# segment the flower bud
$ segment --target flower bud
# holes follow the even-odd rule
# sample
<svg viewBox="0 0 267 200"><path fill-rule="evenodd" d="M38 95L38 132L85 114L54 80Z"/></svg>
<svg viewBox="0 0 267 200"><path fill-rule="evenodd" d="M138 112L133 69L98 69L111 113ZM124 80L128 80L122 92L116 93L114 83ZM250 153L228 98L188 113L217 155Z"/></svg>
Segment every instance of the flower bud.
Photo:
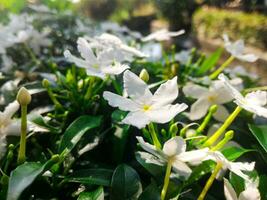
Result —
<svg viewBox="0 0 267 200"><path fill-rule="evenodd" d="M50 84L48 80L47 79L43 79L42 84L42 85L44 88L48 88Z"/></svg>
<svg viewBox="0 0 267 200"><path fill-rule="evenodd" d="M178 128L177 123L175 123L171 125L169 129L169 131L172 137L176 136L177 132L178 132Z"/></svg>
<svg viewBox="0 0 267 200"><path fill-rule="evenodd" d="M148 82L149 80L149 75L146 69L142 69L139 75L139 76L144 82Z"/></svg>
<svg viewBox="0 0 267 200"><path fill-rule="evenodd" d="M16 98L18 102L21 106L25 106L29 104L31 101L31 96L29 92L25 87L21 87L19 91L18 90L17 98Z"/></svg>

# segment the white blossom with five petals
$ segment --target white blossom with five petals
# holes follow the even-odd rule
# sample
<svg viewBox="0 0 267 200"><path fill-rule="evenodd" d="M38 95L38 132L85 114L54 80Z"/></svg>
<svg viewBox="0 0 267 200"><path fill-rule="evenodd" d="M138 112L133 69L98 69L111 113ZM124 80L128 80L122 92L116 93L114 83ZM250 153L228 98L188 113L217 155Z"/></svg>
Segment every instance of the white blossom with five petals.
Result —
<svg viewBox="0 0 267 200"><path fill-rule="evenodd" d="M246 54L244 53L245 49L244 42L243 40L237 40L236 42L232 43L229 39L228 35L226 34L223 35L225 49L234 57L240 60L250 62L254 62L259 58L253 54Z"/></svg>
<svg viewBox="0 0 267 200"><path fill-rule="evenodd" d="M142 137L137 137L137 139L141 147L146 151L150 153L150 154L143 152L137 152L141 157L143 159L148 163L158 164L159 165L163 165L167 163L167 162L171 162L172 166L172 169L181 176L185 177L187 179L190 175L192 171L188 165L187 162L200 164L205 157L207 156L208 148L206 148L198 150L186 151L186 144L185 140L181 137L180 136L176 136L172 138L165 142L162 150L157 149L156 147L144 141Z"/></svg>
<svg viewBox="0 0 267 200"><path fill-rule="evenodd" d="M225 85L228 92L235 100L234 102L239 106L244 109L257 115L260 116L267 118L267 108L263 107L263 106L267 104L267 92L265 91L259 91L251 92L247 94L244 96L235 88L232 86L229 80L224 74L220 74L219 77L219 78Z"/></svg>
<svg viewBox="0 0 267 200"><path fill-rule="evenodd" d="M129 111L128 115L122 120L122 123L132 125L137 127L140 129L144 127L151 122L160 123L166 123L173 119L177 114L183 111L187 108L187 105L183 103L181 104L171 104L178 97L177 76L161 85L153 95L149 89L148 85L141 79L136 75L128 70L123 75L124 84L124 88L129 98L125 97L106 91L104 92L103 96L108 102L111 106L120 108L120 109L125 111Z"/></svg>

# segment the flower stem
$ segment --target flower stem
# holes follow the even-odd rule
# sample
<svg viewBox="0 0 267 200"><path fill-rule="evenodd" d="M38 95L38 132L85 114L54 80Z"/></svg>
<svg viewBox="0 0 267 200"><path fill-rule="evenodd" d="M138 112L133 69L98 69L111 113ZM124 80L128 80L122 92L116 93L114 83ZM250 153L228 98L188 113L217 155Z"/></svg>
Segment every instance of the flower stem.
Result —
<svg viewBox="0 0 267 200"><path fill-rule="evenodd" d="M24 46L26 50L30 56L33 61L34 61L37 66L41 63L40 62L35 55L30 47L25 43L24 42Z"/></svg>
<svg viewBox="0 0 267 200"><path fill-rule="evenodd" d="M26 158L25 154L26 152L26 143L27 127L27 105L21 105L21 130L20 145L18 157L18 164L21 164L25 162Z"/></svg>
<svg viewBox="0 0 267 200"><path fill-rule="evenodd" d="M210 79L216 79L219 74L234 60L234 57L232 56L230 56L220 67L209 76Z"/></svg>
<svg viewBox="0 0 267 200"><path fill-rule="evenodd" d="M166 195L169 183L170 176L172 164L172 160L170 158L167 164L166 175L165 173L164 183L161 193L161 200L164 200Z"/></svg>
<svg viewBox="0 0 267 200"><path fill-rule="evenodd" d="M85 95L85 99L87 100L91 98L92 97L93 87L95 81L95 77L90 77L89 83L89 87Z"/></svg>
<svg viewBox="0 0 267 200"><path fill-rule="evenodd" d="M149 131L151 135L153 142L153 143L156 147L157 149L161 149L161 144L157 136L157 134L154 127L153 123L150 123L148 126Z"/></svg>
<svg viewBox="0 0 267 200"><path fill-rule="evenodd" d="M231 124L240 112L242 109L241 107L237 106L236 108L230 116L228 116L228 117L220 128L203 144L203 147L209 147L215 143L216 141L224 132Z"/></svg>
<svg viewBox="0 0 267 200"><path fill-rule="evenodd" d="M202 191L197 200L204 200L205 197L208 191L212 185L218 173L222 167L222 163L220 162L218 162L213 172L210 177L206 183L206 184Z"/></svg>

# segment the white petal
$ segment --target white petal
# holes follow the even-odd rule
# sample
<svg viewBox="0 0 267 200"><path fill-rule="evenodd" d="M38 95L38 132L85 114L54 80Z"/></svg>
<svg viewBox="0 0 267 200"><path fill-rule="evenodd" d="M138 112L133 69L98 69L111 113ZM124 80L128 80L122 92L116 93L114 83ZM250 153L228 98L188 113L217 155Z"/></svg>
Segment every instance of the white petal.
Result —
<svg viewBox="0 0 267 200"><path fill-rule="evenodd" d="M232 186L227 179L224 178L224 192L226 200L238 200L236 193L233 188Z"/></svg>
<svg viewBox="0 0 267 200"><path fill-rule="evenodd" d="M150 103L152 98L152 94L149 89L146 83L136 75L130 71L128 70L126 71L125 71L123 76L124 84L124 88L129 96L131 98L136 101L144 103Z"/></svg>
<svg viewBox="0 0 267 200"><path fill-rule="evenodd" d="M216 96L215 103L216 104L222 104L227 103L232 101L233 99L232 95L230 94L225 86L223 81L219 80L214 80L216 81L213 81L211 86L210 88L210 92L215 94L213 95Z"/></svg>
<svg viewBox="0 0 267 200"><path fill-rule="evenodd" d="M183 92L186 96L191 97L195 99L197 99L207 95L209 92L208 88L207 88L197 85L190 83L186 85L183 88Z"/></svg>
<svg viewBox="0 0 267 200"><path fill-rule="evenodd" d="M195 150L184 152L179 155L178 154L178 159L182 161L183 162L188 162L193 165L197 165L199 164L207 157L209 149L208 148L204 148L204 149Z"/></svg>
<svg viewBox="0 0 267 200"><path fill-rule="evenodd" d="M138 109L138 105L130 99L128 99L124 97L118 95L107 91L106 90L103 94L104 100L105 98L112 107L117 107L122 110L127 111L137 111Z"/></svg>
<svg viewBox="0 0 267 200"><path fill-rule="evenodd" d="M6 107L3 113L2 113L4 118L7 119L11 119L14 114L18 111L19 107L19 103L16 101L13 102L7 105Z"/></svg>
<svg viewBox="0 0 267 200"><path fill-rule="evenodd" d="M102 69L100 70L106 74L116 75L120 74L127 69L130 68L128 65L123 64L116 62L115 65L111 65L104 67L100 68Z"/></svg>
<svg viewBox="0 0 267 200"><path fill-rule="evenodd" d="M159 150L156 149L156 147L144 141L142 137L138 136L136 137L141 147L146 151L152 154L158 158L164 161L166 158L163 153Z"/></svg>
<svg viewBox="0 0 267 200"><path fill-rule="evenodd" d="M65 50L64 52L64 56L71 62L75 63L78 67L87 68L92 64L90 63L89 62L84 60L72 55L69 50Z"/></svg>
<svg viewBox="0 0 267 200"><path fill-rule="evenodd" d="M165 164L165 162L164 162L157 157L149 153L143 152L139 152L141 151L135 153L137 154L144 160L145 160L146 163L153 164L161 166L164 166Z"/></svg>
<svg viewBox="0 0 267 200"><path fill-rule="evenodd" d="M189 114L188 112L188 118L189 116L190 120L197 120L205 116L211 104L210 103L206 98L201 98L196 101L196 102L192 104L191 109Z"/></svg>
<svg viewBox="0 0 267 200"><path fill-rule="evenodd" d="M186 143L183 138L179 136L176 136L172 138L165 142L163 148L163 153L167 155L168 157L172 157L174 156L182 153L185 152L186 148Z"/></svg>
<svg viewBox="0 0 267 200"><path fill-rule="evenodd" d="M172 78L174 79L169 80L166 82L160 85L160 86L156 91L153 96L153 103L157 104L158 105L164 105L172 103L176 98L177 98L178 94L177 77Z"/></svg>
<svg viewBox="0 0 267 200"><path fill-rule="evenodd" d="M259 106L263 106L267 104L267 92L265 91L256 91L254 92L248 93L245 97L246 100L252 104L258 105Z"/></svg>
<svg viewBox="0 0 267 200"><path fill-rule="evenodd" d="M244 102L240 102L236 101L235 103L246 110L250 112L254 113L259 116L261 116L267 118L267 108L266 108L259 106L258 106L254 104L249 104L246 102L242 103Z"/></svg>
<svg viewBox="0 0 267 200"><path fill-rule="evenodd" d="M231 172L232 170L232 172L246 180L249 180L249 176L243 173L242 171L251 171L253 170L255 166L255 162L250 163L234 162L229 162L229 166L228 167Z"/></svg>
<svg viewBox="0 0 267 200"><path fill-rule="evenodd" d="M21 120L15 120L13 119L9 125L5 127L4 131L6 135L13 135L17 136L20 135L21 125Z"/></svg>
<svg viewBox="0 0 267 200"><path fill-rule="evenodd" d="M244 54L242 55L235 56L239 59L247 62L254 62L259 58L253 54Z"/></svg>
<svg viewBox="0 0 267 200"><path fill-rule="evenodd" d="M121 123L126 124L128 124L136 127L140 129L145 127L145 126L151 122L149 118L143 113L145 112L141 112L137 111L138 112L131 112L123 119Z"/></svg>
<svg viewBox="0 0 267 200"><path fill-rule="evenodd" d="M188 107L186 104L182 103L183 104L179 104L171 105L171 104L166 106L154 109L153 108L153 104L151 110L146 111L145 113L147 117L148 117L151 122L160 123L166 123L173 119L176 115L182 112Z"/></svg>
<svg viewBox="0 0 267 200"><path fill-rule="evenodd" d="M77 45L78 50L83 58L91 62L92 63L97 63L97 61L96 57L93 52L89 44L85 39L80 37L80 39L79 37L77 41L78 47Z"/></svg>
<svg viewBox="0 0 267 200"><path fill-rule="evenodd" d="M177 159L175 159L172 165L174 171L185 178L186 179L191 175L192 171L188 166L187 164Z"/></svg>
<svg viewBox="0 0 267 200"><path fill-rule="evenodd" d="M214 114L213 117L217 120L221 122L224 122L227 118L229 115L229 113L225 107L221 105L216 105L218 106L217 110Z"/></svg>
<svg viewBox="0 0 267 200"><path fill-rule="evenodd" d="M239 198L239 200L261 200L261 196L259 190L256 188L247 188L247 189L240 193Z"/></svg>

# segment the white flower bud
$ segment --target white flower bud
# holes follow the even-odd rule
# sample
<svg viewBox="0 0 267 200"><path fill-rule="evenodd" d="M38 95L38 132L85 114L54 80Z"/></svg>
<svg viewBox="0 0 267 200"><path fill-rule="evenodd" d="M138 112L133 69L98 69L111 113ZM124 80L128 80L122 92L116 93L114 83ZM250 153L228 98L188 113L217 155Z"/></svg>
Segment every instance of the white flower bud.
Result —
<svg viewBox="0 0 267 200"><path fill-rule="evenodd" d="M29 92L25 87L21 87L19 91L18 90L17 98L16 98L18 102L21 106L25 106L29 104L31 101L31 96Z"/></svg>

